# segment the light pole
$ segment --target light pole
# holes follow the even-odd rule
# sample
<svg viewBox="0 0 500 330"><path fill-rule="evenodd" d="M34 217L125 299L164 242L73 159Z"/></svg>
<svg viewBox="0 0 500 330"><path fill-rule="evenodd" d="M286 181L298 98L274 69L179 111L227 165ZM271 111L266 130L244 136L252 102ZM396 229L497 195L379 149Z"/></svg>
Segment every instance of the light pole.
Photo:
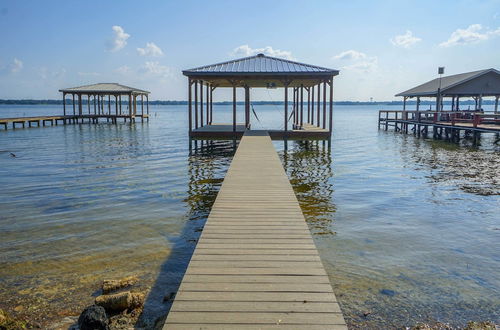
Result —
<svg viewBox="0 0 500 330"><path fill-rule="evenodd" d="M436 107L436 111L440 111L442 110L441 93L441 84L442 76L444 73L444 71L445 67L438 67L439 80L439 84L437 94Z"/></svg>

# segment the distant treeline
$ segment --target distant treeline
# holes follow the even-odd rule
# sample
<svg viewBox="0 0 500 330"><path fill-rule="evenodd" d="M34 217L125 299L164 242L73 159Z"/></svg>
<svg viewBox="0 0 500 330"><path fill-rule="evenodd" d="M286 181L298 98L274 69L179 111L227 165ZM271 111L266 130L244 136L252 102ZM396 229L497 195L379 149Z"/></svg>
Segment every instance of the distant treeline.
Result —
<svg viewBox="0 0 500 330"><path fill-rule="evenodd" d="M0 104L5 105L62 105L64 101L51 99L43 100L24 99L22 100L0 99ZM400 106L403 105L403 101L378 101L374 102L364 101L334 101L334 105L396 105ZM187 105L188 101L179 101L171 100L165 101L158 100L154 101L149 101L149 105ZM252 105L283 105L284 101L252 101ZM465 100L460 102L461 105L474 105L474 100ZM430 100L428 101L421 101L420 105L435 105L435 101ZM231 105L233 101L224 101L220 102L214 102L214 104L221 105ZM493 100L483 100L482 104L487 105L495 104ZM407 105L415 105L417 101L407 101ZM72 105L72 100L66 99L66 105ZM445 101L442 103L449 105L452 101ZM82 104L87 104L87 100L82 100ZM237 102L238 105L243 105L245 102ZM122 101L122 104L128 104L128 101ZM110 102L114 105L114 100Z"/></svg>

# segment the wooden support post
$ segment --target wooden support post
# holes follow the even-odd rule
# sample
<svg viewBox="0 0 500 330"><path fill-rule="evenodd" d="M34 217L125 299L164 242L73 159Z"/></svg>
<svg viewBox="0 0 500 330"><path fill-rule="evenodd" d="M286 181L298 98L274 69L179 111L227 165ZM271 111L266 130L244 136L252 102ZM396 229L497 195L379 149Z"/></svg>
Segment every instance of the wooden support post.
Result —
<svg viewBox="0 0 500 330"><path fill-rule="evenodd" d="M215 90L215 86L211 86L210 91L210 124L214 123L213 122L213 91Z"/></svg>
<svg viewBox="0 0 500 330"><path fill-rule="evenodd" d="M148 94L146 94L146 107L148 118L149 121L149 103Z"/></svg>
<svg viewBox="0 0 500 330"><path fill-rule="evenodd" d="M144 121L144 96L145 95L141 94L141 121Z"/></svg>
<svg viewBox="0 0 500 330"><path fill-rule="evenodd" d="M194 103L194 107L195 113L194 111L195 125L195 129L198 129L199 125L198 127L198 82L199 81L195 80L194 85L195 99Z"/></svg>
<svg viewBox="0 0 500 330"><path fill-rule="evenodd" d="M321 85L321 81L318 85L317 102L317 127L320 127L320 106L321 100L320 95Z"/></svg>
<svg viewBox="0 0 500 330"><path fill-rule="evenodd" d="M236 133L236 98L236 85L233 81L233 133Z"/></svg>
<svg viewBox="0 0 500 330"><path fill-rule="evenodd" d="M204 125L203 108L203 81L200 80L200 126L203 127Z"/></svg>
<svg viewBox="0 0 500 330"><path fill-rule="evenodd" d="M130 119L131 122L132 118L132 95L130 92L129 97L129 104L128 102L129 108L128 106L129 113L128 115Z"/></svg>
<svg viewBox="0 0 500 330"><path fill-rule="evenodd" d="M483 95L481 95L483 94L479 95L478 107L478 111L479 109L481 112L482 108L482 103Z"/></svg>
<svg viewBox="0 0 500 330"><path fill-rule="evenodd" d="M206 99L207 97L206 104L206 124L209 125L209 103L210 98L209 89L210 88L209 83L206 83Z"/></svg>
<svg viewBox="0 0 500 330"><path fill-rule="evenodd" d="M100 95L96 95L97 99L97 105L98 115L102 114L101 113L100 99L101 99Z"/></svg>
<svg viewBox="0 0 500 330"><path fill-rule="evenodd" d="M75 105L75 95L73 92L72 97L73 113L74 116L76 114Z"/></svg>
<svg viewBox="0 0 500 330"><path fill-rule="evenodd" d="M250 91L249 90L249 86L246 85L244 88L245 94L245 125L246 129L249 129L250 123L250 94L249 96Z"/></svg>
<svg viewBox="0 0 500 330"><path fill-rule="evenodd" d="M96 95L93 95L93 99L94 111L94 115L96 115Z"/></svg>
<svg viewBox="0 0 500 330"><path fill-rule="evenodd" d="M303 84L301 84L300 89L300 127L302 130L303 124L303 119L304 111L303 107L304 95L304 88Z"/></svg>
<svg viewBox="0 0 500 330"><path fill-rule="evenodd" d="M90 98L90 94L87 94L87 98L88 112L89 116L91 113L90 105L91 101Z"/></svg>
<svg viewBox="0 0 500 330"><path fill-rule="evenodd" d="M310 123L311 115L311 102L310 91L310 87L308 87L306 88L307 94L307 123Z"/></svg>
<svg viewBox="0 0 500 330"><path fill-rule="evenodd" d="M63 115L66 116L66 106L65 97L66 93L63 92Z"/></svg>
<svg viewBox="0 0 500 330"><path fill-rule="evenodd" d="M330 88L329 107L329 130L330 136L332 135L333 121L333 115L332 117L333 111L333 76L330 80Z"/></svg>
<svg viewBox="0 0 500 330"><path fill-rule="evenodd" d="M78 108L79 116L82 116L82 94L78 94Z"/></svg>
<svg viewBox="0 0 500 330"><path fill-rule="evenodd" d="M108 115L111 115L111 96L109 93L108 98Z"/></svg>
<svg viewBox="0 0 500 330"><path fill-rule="evenodd" d="M296 89L297 88L293 87L293 98L292 109L293 121L292 130L295 129L296 121Z"/></svg>
<svg viewBox="0 0 500 330"><path fill-rule="evenodd" d="M286 134L288 130L288 83L284 83L284 123L284 127L285 137L286 139Z"/></svg>
<svg viewBox="0 0 500 330"><path fill-rule="evenodd" d="M118 113L118 97L117 95L113 95L115 96L115 114L117 117Z"/></svg>
<svg viewBox="0 0 500 330"><path fill-rule="evenodd" d="M497 114L498 112L498 108L499 100L500 96L496 95L498 96L495 96L495 102L494 113Z"/></svg>
<svg viewBox="0 0 500 330"><path fill-rule="evenodd" d="M311 86L311 120L310 122L313 126L314 124L314 86Z"/></svg>
<svg viewBox="0 0 500 330"><path fill-rule="evenodd" d="M190 78L188 80L188 125L189 133L193 132L192 131L192 82Z"/></svg>
<svg viewBox="0 0 500 330"><path fill-rule="evenodd" d="M461 97L457 96L456 99L455 110L458 111L459 111L460 107L459 106L459 98Z"/></svg>
<svg viewBox="0 0 500 330"><path fill-rule="evenodd" d="M327 81L323 82L323 119L322 128L325 129L326 129L326 82Z"/></svg>

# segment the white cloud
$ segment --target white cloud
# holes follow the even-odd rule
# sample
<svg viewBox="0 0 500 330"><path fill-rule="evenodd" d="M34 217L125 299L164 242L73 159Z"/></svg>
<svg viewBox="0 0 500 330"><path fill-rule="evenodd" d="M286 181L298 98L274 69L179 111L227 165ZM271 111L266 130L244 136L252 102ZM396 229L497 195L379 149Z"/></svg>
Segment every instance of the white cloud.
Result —
<svg viewBox="0 0 500 330"><path fill-rule="evenodd" d="M116 25L112 27L113 33L113 37L108 44L108 50L112 52L114 52L118 51L126 46L127 42L127 40L130 36L130 35L126 33L122 27Z"/></svg>
<svg viewBox="0 0 500 330"><path fill-rule="evenodd" d="M365 53L359 52L355 50L348 50L343 52L342 52L339 54L332 57L335 60L357 60L367 58L367 56Z"/></svg>
<svg viewBox="0 0 500 330"><path fill-rule="evenodd" d="M364 60L355 62L356 63L342 67L342 69L346 70L350 70L360 72L368 73L376 71L378 67L378 58L376 57L368 57Z"/></svg>
<svg viewBox="0 0 500 330"><path fill-rule="evenodd" d="M146 47L144 48L137 48L137 52L142 56L148 56L159 57L163 55L163 51L157 45L152 42L150 43L146 43Z"/></svg>
<svg viewBox="0 0 500 330"><path fill-rule="evenodd" d="M458 29L452 33L448 40L442 43L438 46L447 47L459 45L464 45L471 44L487 40L491 38L496 36L500 36L500 27L495 30L483 30L482 24L474 24L464 29Z"/></svg>
<svg viewBox="0 0 500 330"><path fill-rule="evenodd" d="M119 67L116 69L115 70L117 73L125 75L131 72L131 68L129 66L125 65L124 65L120 67Z"/></svg>
<svg viewBox="0 0 500 330"><path fill-rule="evenodd" d="M23 68L23 62L20 60L16 58L14 58L12 63L10 65L10 72L15 73L16 73L22 70Z"/></svg>
<svg viewBox="0 0 500 330"><path fill-rule="evenodd" d="M347 61L348 65L341 67L341 69L367 73L375 71L378 67L378 58L375 56L369 56L365 53L354 50L347 50L336 55L331 58L335 60Z"/></svg>
<svg viewBox="0 0 500 330"><path fill-rule="evenodd" d="M232 56L250 56L255 55L261 53L271 56L275 57L284 58L290 60L294 59L290 51L286 51L277 49L273 49L270 45L263 48L252 48L247 45L242 45L236 48L229 54Z"/></svg>
<svg viewBox="0 0 500 330"><path fill-rule="evenodd" d="M146 61L143 67L142 66L143 71L149 74L157 76L166 76L170 74L170 69L166 66L160 64L159 62L155 61Z"/></svg>
<svg viewBox="0 0 500 330"><path fill-rule="evenodd" d="M78 72L78 75L81 76L100 76L101 74L97 72Z"/></svg>
<svg viewBox="0 0 500 330"><path fill-rule="evenodd" d="M413 36L413 35L411 31L407 30L405 34L395 36L395 37L390 39L391 43L396 46L405 48L409 48L418 42L422 40L423 39Z"/></svg>

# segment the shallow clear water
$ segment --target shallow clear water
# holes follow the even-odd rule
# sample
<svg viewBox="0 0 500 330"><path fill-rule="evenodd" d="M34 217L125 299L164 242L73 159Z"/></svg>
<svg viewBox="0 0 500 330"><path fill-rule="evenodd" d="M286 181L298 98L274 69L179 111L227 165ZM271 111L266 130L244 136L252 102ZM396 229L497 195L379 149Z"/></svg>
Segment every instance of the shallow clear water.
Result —
<svg viewBox="0 0 500 330"><path fill-rule="evenodd" d="M0 195L0 307L43 323L76 313L93 300L102 279L134 274L141 277L141 286L152 289L141 322L151 324L170 307L162 298L176 289L234 152L232 142L199 143L196 151L189 152L185 106L152 106L150 123L123 124L73 125L0 131L0 176L3 180ZM461 146L376 130L377 106L337 106L334 111L334 134L330 150L321 142L289 142L286 152L282 142L275 143L315 238L322 258L348 322L352 327L373 328L402 327L421 321L438 320L460 325L467 320L500 320L500 281L498 275L500 267L500 148L485 136L481 148L473 148L464 140ZM0 106L0 117L60 113L60 106ZM282 115L279 106L254 106L262 125L254 119L254 128L280 128ZM217 106L215 121L230 122L231 107Z"/></svg>

